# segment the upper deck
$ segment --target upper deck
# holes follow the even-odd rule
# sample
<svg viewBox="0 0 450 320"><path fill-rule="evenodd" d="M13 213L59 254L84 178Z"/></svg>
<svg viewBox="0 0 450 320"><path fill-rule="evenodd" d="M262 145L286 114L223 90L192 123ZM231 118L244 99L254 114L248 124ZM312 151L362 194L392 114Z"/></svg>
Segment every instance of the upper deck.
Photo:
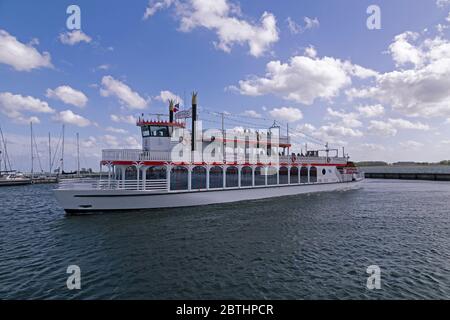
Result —
<svg viewBox="0 0 450 320"><path fill-rule="evenodd" d="M110 163L125 164L129 162L131 163L136 162L147 162L151 165L151 162L160 163L171 163L172 161L171 152L161 151L144 151L140 149L106 149L102 151L102 164ZM298 156L278 155L278 162L281 164L299 165L308 164L342 165L347 164L347 158L341 157L311 156ZM225 163L240 164L249 164L245 159L238 159L235 157L227 157L225 154ZM203 159L199 159L195 162L199 162L209 164ZM214 164L215 162L210 163Z"/></svg>

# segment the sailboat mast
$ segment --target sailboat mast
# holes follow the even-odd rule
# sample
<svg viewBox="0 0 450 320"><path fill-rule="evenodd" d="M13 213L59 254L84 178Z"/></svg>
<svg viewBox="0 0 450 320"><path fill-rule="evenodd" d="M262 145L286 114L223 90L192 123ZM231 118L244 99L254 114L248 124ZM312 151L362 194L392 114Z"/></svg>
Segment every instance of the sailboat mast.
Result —
<svg viewBox="0 0 450 320"><path fill-rule="evenodd" d="M33 179L34 167L34 158L33 141L33 124L34 123L30 122L30 139L31 157L31 179Z"/></svg>
<svg viewBox="0 0 450 320"><path fill-rule="evenodd" d="M49 131L48 136L48 144L49 160L49 174L51 175L52 168L51 163L51 136Z"/></svg>
<svg viewBox="0 0 450 320"><path fill-rule="evenodd" d="M80 162L79 145L79 133L76 134L77 140L77 174L79 178L80 175Z"/></svg>
<svg viewBox="0 0 450 320"><path fill-rule="evenodd" d="M65 126L63 123L62 128L62 141L61 158L61 174L63 174L64 168L64 154L65 138Z"/></svg>
<svg viewBox="0 0 450 320"><path fill-rule="evenodd" d="M0 133L3 146L3 158L5 171L8 171L8 168L9 167L10 172L12 169L11 164L9 158L7 148L7 144L5 139L3 133L1 126L0 127ZM8 167L6 166L8 165ZM0 169L1 171L1 167Z"/></svg>

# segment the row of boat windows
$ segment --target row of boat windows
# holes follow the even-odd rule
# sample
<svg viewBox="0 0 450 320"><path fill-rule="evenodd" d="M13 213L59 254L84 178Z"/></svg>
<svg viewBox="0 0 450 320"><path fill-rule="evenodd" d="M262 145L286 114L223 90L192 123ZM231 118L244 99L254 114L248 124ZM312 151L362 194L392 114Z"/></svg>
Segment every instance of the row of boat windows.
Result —
<svg viewBox="0 0 450 320"><path fill-rule="evenodd" d="M216 166L209 169L209 188L223 188L223 176L225 173L225 183L226 187L239 187L239 176L237 167L231 166L224 171L222 167ZM286 167L279 167L279 184L290 184L308 183L308 167L292 167L289 169ZM170 179L170 190L188 190L188 169L182 166L172 167ZM255 186L261 186L266 184L266 177L267 175L267 185L277 185L276 167L270 167L267 169L269 174L266 175L262 167L255 167L254 180ZM207 168L200 166L192 168L191 179L191 189L206 189ZM147 180L162 179L167 179L166 167L156 166L147 168L145 175ZM252 186L252 168L247 166L241 169L241 187ZM125 172L125 180L137 180L137 173L135 167L128 167ZM309 182L317 182L317 167L311 167L309 171ZM120 179L119 172L115 179ZM322 175L327 174L324 168Z"/></svg>

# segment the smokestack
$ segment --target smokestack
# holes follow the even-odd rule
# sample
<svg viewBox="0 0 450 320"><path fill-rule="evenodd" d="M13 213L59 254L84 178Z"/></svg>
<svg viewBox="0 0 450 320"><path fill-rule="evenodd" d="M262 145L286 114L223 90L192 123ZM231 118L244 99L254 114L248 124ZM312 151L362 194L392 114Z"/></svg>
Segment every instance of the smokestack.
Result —
<svg viewBox="0 0 450 320"><path fill-rule="evenodd" d="M174 102L171 98L169 101L169 122L173 122L174 112Z"/></svg>
<svg viewBox="0 0 450 320"><path fill-rule="evenodd" d="M197 92L193 92L192 95L192 132L191 147L192 151L195 151L195 132L197 116Z"/></svg>

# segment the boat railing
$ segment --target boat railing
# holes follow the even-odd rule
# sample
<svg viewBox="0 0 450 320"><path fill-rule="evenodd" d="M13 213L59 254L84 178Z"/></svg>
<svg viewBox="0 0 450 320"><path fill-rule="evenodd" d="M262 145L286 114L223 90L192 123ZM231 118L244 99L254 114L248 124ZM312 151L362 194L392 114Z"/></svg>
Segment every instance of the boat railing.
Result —
<svg viewBox="0 0 450 320"><path fill-rule="evenodd" d="M138 190L147 191L167 191L167 179L137 180L125 180L91 179L65 179L60 181L58 185L58 189L73 190L129 190L140 191Z"/></svg>
<svg viewBox="0 0 450 320"><path fill-rule="evenodd" d="M105 161L171 161L172 157L171 152L163 151L145 151L138 149L106 149L102 151L102 160ZM343 164L347 163L347 159L343 157L312 157L285 155L280 155L278 159L279 163L300 164L324 163ZM228 155L227 161L245 164L249 162L243 157Z"/></svg>

